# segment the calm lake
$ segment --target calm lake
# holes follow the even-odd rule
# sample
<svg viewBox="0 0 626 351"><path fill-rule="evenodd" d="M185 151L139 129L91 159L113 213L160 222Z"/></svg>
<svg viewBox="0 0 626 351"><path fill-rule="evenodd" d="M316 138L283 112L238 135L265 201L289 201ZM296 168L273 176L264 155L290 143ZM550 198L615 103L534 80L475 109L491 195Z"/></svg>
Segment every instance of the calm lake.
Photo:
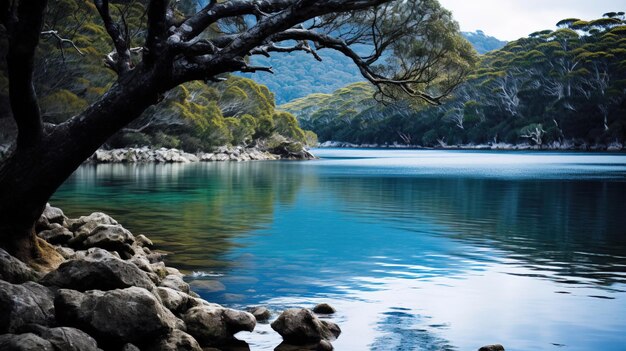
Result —
<svg viewBox="0 0 626 351"><path fill-rule="evenodd" d="M338 351L383 350L475 350L484 344L501 343L509 350L626 350L626 154L519 152L321 149L312 151L322 160L302 162L205 163L158 165L84 165L58 191L51 202L73 217L103 210L136 234L146 233L163 250L170 252L168 263L185 271L194 290L210 301L237 308L264 304L277 314L286 307L311 307L325 301L339 310L332 318L344 331L334 345ZM254 332L238 334L254 350L272 350L282 341L268 324L259 324Z"/></svg>

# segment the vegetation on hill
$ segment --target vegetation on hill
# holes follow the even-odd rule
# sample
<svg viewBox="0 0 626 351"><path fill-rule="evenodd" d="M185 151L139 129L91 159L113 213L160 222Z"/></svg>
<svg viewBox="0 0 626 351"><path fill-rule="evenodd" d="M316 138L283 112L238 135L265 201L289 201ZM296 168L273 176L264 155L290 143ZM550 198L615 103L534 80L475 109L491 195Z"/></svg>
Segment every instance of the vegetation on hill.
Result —
<svg viewBox="0 0 626 351"><path fill-rule="evenodd" d="M314 134L302 130L294 117L274 110L274 96L265 86L257 84L253 80L232 75L224 82L217 83L189 82L166 93L161 102L151 107L137 120L109 140L106 144L111 147L139 146L174 147L193 152L221 145L248 145L268 139L282 140L281 136L294 141L303 142L316 140ZM58 0L49 2L47 13L48 21L41 42L37 49L34 78L44 122L59 124L80 113L111 87L117 77L112 70L103 69L103 59L111 50L110 40L92 0ZM143 43L142 28L145 24L145 1L131 1L123 4L111 5L116 9L113 14L122 13L129 30L130 40L133 47L140 47ZM0 144L15 135L15 127L10 116L8 97L8 81L5 67L0 67ZM195 1L185 0L179 10L195 11ZM3 41L0 45L0 53L6 53L7 43ZM61 42L59 38L71 40L76 48L68 42ZM0 65L4 65L5 61L1 60Z"/></svg>
<svg viewBox="0 0 626 351"><path fill-rule="evenodd" d="M257 64L274 67L274 74L264 73L244 76L253 77L255 81L266 86L275 94L277 104L283 104L308 95L322 93L330 93L347 85L353 83L366 81L352 61L344 55L332 50L320 50L318 53L323 62L318 62L309 55L302 52L295 52L267 58L263 57L256 57L252 60ZM480 54L501 48L507 43L490 36L481 31L474 32L465 32L461 33Z"/></svg>
<svg viewBox="0 0 626 351"><path fill-rule="evenodd" d="M377 105L371 95L372 89L363 84L350 85L330 95L313 95L278 107L299 117L303 127L316 132L321 141L333 140L357 143L395 143L430 146L441 144L526 143L541 145L552 143L556 145L586 145L622 143L626 140L626 22L623 13L607 13L603 18L590 21L567 19L559 22L557 30L542 31L509 43L504 48L483 55L479 66L462 86L457 89L453 97L440 106L415 105L402 101L385 106Z"/></svg>

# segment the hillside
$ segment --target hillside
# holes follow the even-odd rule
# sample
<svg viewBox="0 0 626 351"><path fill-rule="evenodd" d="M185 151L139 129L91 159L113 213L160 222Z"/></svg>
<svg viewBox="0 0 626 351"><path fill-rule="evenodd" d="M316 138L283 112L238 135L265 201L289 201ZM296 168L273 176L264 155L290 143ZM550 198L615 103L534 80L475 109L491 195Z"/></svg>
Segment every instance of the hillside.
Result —
<svg viewBox="0 0 626 351"><path fill-rule="evenodd" d="M301 52L297 52L278 55L269 58L257 57L253 59L256 64L273 67L275 74L263 73L243 76L252 78L259 83L268 87L275 95L277 104L282 104L315 93L330 93L352 83L365 81L356 67L346 56L333 50L320 50L319 54L324 62L317 62L311 55ZM462 34L474 47L480 54L503 47L507 43L490 36L481 31L474 32L463 32Z"/></svg>
<svg viewBox="0 0 626 351"><path fill-rule="evenodd" d="M455 95L441 106L412 106L400 103L386 107L376 104L371 94L372 90L365 83L349 85L329 95L315 95L295 100L277 107L296 115L304 127L317 133L320 141L341 141L359 144L405 144L431 146L442 144L528 143L533 145L561 147L606 145L626 142L626 22L623 15L610 13L603 18L589 21L570 19L559 22L559 29L554 31L542 31L509 43L500 50L492 51L482 57L480 65L463 85L456 90Z"/></svg>

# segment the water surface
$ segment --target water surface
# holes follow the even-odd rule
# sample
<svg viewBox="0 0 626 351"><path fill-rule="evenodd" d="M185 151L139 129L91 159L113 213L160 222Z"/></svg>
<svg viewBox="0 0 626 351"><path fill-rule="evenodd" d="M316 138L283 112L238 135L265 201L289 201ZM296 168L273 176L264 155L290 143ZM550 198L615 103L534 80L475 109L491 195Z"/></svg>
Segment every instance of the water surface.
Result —
<svg viewBox="0 0 626 351"><path fill-rule="evenodd" d="M167 263L186 270L194 290L211 301L237 308L262 304L277 312L287 307L308 307L326 301L339 310L332 318L344 331L334 345L337 350L473 350L487 343L503 343L507 350L626 350L626 156L622 154L324 149L314 151L323 159L307 162L202 163L178 165L87 165L80 168L53 197L53 205L62 207L70 217L97 211L106 211L136 234L145 233L170 254ZM253 334L238 334L255 350L274 350L281 338L266 324L260 324Z"/></svg>

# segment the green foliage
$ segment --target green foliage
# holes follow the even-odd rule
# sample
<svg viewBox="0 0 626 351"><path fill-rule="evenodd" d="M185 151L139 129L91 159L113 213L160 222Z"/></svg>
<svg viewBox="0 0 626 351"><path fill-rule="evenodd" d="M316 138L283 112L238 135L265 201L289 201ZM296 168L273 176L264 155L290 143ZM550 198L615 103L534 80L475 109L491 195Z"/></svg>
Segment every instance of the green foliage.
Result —
<svg viewBox="0 0 626 351"><path fill-rule="evenodd" d="M450 143L479 143L500 142L542 144L570 141L579 144L609 143L626 139L626 34L624 15L610 15L610 20L595 20L587 22L576 19L567 19L559 22L557 31L540 31L506 44L502 49L486 53L467 81L441 106L416 105L405 101L382 107L372 98L373 88L365 83L352 84L328 94L314 94L277 107L296 116L304 128L316 132L322 142L330 140L370 144L390 144L394 143L430 146L437 145L440 141Z"/></svg>

